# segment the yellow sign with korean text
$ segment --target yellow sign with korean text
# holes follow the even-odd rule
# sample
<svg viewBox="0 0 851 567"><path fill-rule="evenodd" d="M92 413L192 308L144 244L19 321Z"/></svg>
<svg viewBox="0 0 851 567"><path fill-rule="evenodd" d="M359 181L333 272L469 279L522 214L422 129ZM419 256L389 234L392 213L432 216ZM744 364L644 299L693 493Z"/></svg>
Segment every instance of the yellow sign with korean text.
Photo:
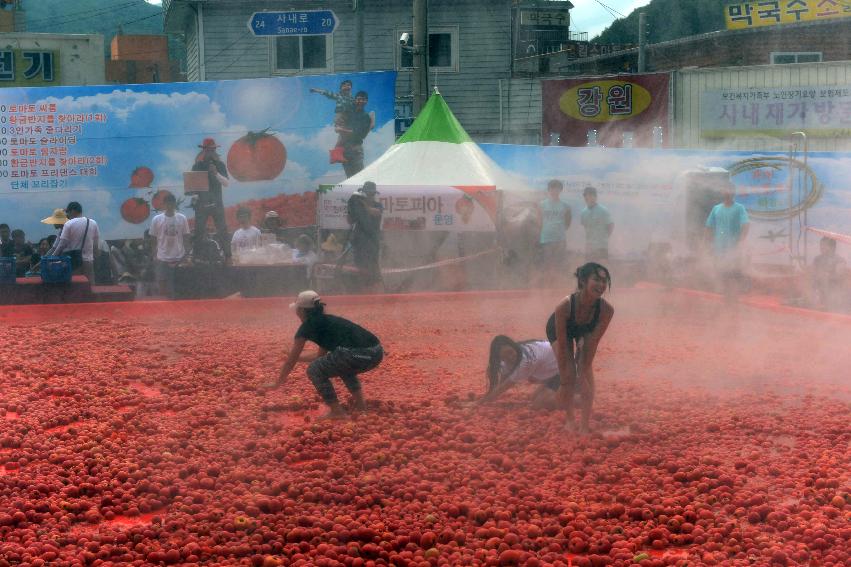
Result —
<svg viewBox="0 0 851 567"><path fill-rule="evenodd" d="M0 87L20 87L53 86L60 84L59 51L54 51L31 49L1 49L0 54Z"/></svg>
<svg viewBox="0 0 851 567"><path fill-rule="evenodd" d="M608 80L595 80L575 86L566 91L559 99L559 108L567 116L577 120L597 123L624 120L632 118L644 112L652 104L652 95L646 88L636 83L626 81Z"/></svg>
<svg viewBox="0 0 851 567"><path fill-rule="evenodd" d="M747 29L751 28L803 22L814 22L832 19L851 17L851 0L753 0L744 2L733 3L725 6L725 14L726 28L732 30Z"/></svg>

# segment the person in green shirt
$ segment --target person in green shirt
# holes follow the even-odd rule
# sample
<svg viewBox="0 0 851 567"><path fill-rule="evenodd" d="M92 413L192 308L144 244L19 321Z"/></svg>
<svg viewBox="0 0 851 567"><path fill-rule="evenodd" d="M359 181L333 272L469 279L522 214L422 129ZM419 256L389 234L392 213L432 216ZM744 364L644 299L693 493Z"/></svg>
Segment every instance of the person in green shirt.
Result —
<svg viewBox="0 0 851 567"><path fill-rule="evenodd" d="M563 184L560 180L554 179L549 181L547 188L548 197L539 203L538 211L540 228L539 249L539 263L543 278L548 281L555 277L566 267L567 254L566 243L566 233L572 221L572 212L570 206L561 200L561 195L563 191Z"/></svg>
<svg viewBox="0 0 851 567"><path fill-rule="evenodd" d="M587 207L582 211L580 219L586 233L586 260L590 262L606 260L609 256L609 240L614 228L609 211L597 202L597 191L595 187L589 186L583 190L583 196Z"/></svg>

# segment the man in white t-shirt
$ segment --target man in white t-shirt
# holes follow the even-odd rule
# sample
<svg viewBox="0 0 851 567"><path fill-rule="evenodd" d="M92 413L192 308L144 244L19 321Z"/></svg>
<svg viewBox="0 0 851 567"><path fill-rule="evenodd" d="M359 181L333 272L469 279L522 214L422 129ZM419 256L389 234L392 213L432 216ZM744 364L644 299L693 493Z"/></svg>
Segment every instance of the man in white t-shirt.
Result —
<svg viewBox="0 0 851 567"><path fill-rule="evenodd" d="M237 217L240 227L234 232L231 243L231 250L233 255L238 257L239 255L247 250L259 248L261 244L261 231L256 227L251 224L251 212L248 208L240 207L237 212Z"/></svg>
<svg viewBox="0 0 851 567"><path fill-rule="evenodd" d="M83 210L81 204L77 202L70 202L65 210L68 220L64 225L58 239L48 254L52 256L71 255L73 261L76 265L76 258L81 257L81 264L75 266L75 273L81 273L87 277L90 285L94 284L94 251L99 249L99 232L97 223L93 220L83 216Z"/></svg>
<svg viewBox="0 0 851 567"><path fill-rule="evenodd" d="M160 293L172 298L174 297L174 288L175 274L177 267L186 255L186 245L190 231L187 219L184 215L176 211L176 198L171 194L167 194L163 201L165 211L155 216L151 223L150 236L155 239L156 258L155 271Z"/></svg>

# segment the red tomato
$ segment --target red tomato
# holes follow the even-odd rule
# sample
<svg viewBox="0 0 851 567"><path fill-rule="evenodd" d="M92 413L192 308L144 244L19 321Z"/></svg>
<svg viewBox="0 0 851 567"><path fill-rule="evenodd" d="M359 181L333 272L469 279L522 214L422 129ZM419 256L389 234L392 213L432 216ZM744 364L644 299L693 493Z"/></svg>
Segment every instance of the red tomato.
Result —
<svg viewBox="0 0 851 567"><path fill-rule="evenodd" d="M154 179L154 173L148 166L140 166L133 170L131 175L130 188L145 188L150 187Z"/></svg>
<svg viewBox="0 0 851 567"><path fill-rule="evenodd" d="M170 191L161 189L156 192L153 196L151 200L151 206L156 210L162 210L165 208L164 203L165 196L173 194Z"/></svg>
<svg viewBox="0 0 851 567"><path fill-rule="evenodd" d="M467 215L472 214L475 207L471 197L466 196L461 198L456 201L455 208L456 212L462 215Z"/></svg>
<svg viewBox="0 0 851 567"><path fill-rule="evenodd" d="M235 142L228 151L227 164L230 174L239 181L258 181L275 179L284 169L286 162L287 154L286 149L282 142L273 135L263 131L258 133L250 132Z"/></svg>
<svg viewBox="0 0 851 567"><path fill-rule="evenodd" d="M147 201L143 199L134 197L126 200L121 206L120 212L123 219L128 222L134 224L141 224L150 216L150 207Z"/></svg>

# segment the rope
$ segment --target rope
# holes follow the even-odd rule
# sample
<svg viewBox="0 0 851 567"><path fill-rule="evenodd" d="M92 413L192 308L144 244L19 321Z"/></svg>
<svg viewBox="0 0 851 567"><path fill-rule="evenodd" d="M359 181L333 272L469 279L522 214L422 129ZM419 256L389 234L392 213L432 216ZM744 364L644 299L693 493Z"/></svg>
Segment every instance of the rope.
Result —
<svg viewBox="0 0 851 567"><path fill-rule="evenodd" d="M442 260L428 264L409 268L383 268L381 271L383 275L412 273L422 271L453 265L462 264L468 261L496 253L500 253L501 249L497 248L487 250L470 255L461 257ZM336 264L316 264L313 269L315 277L331 277L337 269ZM356 268L352 266L344 266L343 271L356 271Z"/></svg>

